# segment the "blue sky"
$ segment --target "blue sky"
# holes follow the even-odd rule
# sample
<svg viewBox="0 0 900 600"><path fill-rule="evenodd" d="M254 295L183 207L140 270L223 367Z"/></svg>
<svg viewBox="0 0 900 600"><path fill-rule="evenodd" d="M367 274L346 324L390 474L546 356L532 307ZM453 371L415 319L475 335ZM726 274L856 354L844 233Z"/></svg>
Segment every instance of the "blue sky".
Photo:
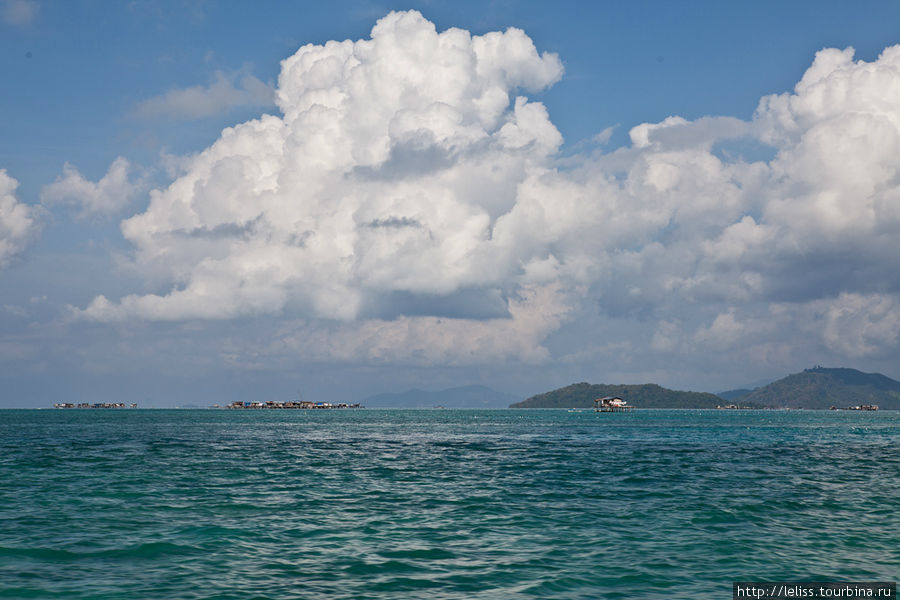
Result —
<svg viewBox="0 0 900 600"><path fill-rule="evenodd" d="M155 405L294 395L350 400L385 391L479 383L524 396L576 381L623 383L652 381L672 387L714 391L772 378L819 363L900 375L900 304L897 172L897 60L886 50L900 43L900 3L511 2L431 3L50 2L10 0L0 3L0 112L0 209L0 376L3 406L44 406L64 395L87 399L137 394L135 401ZM299 62L283 73L281 63L307 44L369 39L380 18L412 8L419 16L383 20L382 45L368 54L358 45L349 59L332 45L322 51L348 61L329 81L345 98L330 118L308 112L317 75ZM451 27L469 32L452 53L428 46ZM504 36L490 56L473 40L513 27L524 33ZM482 67L466 72L459 50L478 56ZM257 130L221 131L269 114ZM501 90L505 103L489 110L487 90Z"/></svg>

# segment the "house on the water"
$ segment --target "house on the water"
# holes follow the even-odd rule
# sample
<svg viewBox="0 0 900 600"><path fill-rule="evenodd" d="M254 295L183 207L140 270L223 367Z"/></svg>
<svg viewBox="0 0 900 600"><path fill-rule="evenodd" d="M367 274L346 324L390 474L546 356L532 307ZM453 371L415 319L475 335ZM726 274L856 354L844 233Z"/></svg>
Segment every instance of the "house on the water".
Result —
<svg viewBox="0 0 900 600"><path fill-rule="evenodd" d="M594 408L596 412L627 412L633 409L633 406L627 404L627 402L621 398L617 397L603 397L594 400Z"/></svg>

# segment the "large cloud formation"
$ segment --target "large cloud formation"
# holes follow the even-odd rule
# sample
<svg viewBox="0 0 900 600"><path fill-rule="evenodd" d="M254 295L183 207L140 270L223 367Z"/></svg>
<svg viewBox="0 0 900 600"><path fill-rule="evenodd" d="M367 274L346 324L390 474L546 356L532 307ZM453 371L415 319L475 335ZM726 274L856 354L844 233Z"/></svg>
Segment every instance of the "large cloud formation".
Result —
<svg viewBox="0 0 900 600"><path fill-rule="evenodd" d="M516 186L545 167L562 140L541 104L510 96L516 89L538 90L555 82L563 72L556 55L539 55L530 39L517 29L475 37L457 28L440 34L418 13L393 13L376 24L370 40L305 46L283 62L276 98L284 117L268 116L226 130L214 145L196 157L188 172L165 190L152 192L149 210L122 223L123 233L136 247L139 266L174 281L177 289L163 295L130 296L115 305L98 299L87 311L98 318L131 315L158 319L221 318L291 309L312 316L349 320L380 313L397 293L411 306L462 290L485 290L490 305L508 269L492 247L492 228L516 203Z"/></svg>
<svg viewBox="0 0 900 600"><path fill-rule="evenodd" d="M648 345L659 351L733 344L748 336L762 339L778 320L818 314L818 339L830 349L850 355L878 354L897 348L900 275L900 46L889 48L874 62L853 61L853 50L823 49L792 92L763 98L751 122L716 116L690 121L677 117L631 129L631 145L602 156L584 157L577 168L561 169L555 160L562 140L543 105L524 96L552 85L564 72L558 56L539 53L524 32L516 29L476 36L455 28L440 33L417 12L392 13L378 22L367 40L307 45L283 62L275 97L282 116L267 115L228 129L166 189L152 191L148 210L123 222L122 231L135 248L134 264L155 290L111 301L101 295L79 314L90 319L225 319L258 314L282 314L305 320L282 338L286 347L300 351L313 339L333 357L371 357L372 352L417 348L437 362L490 355L540 361L548 354L539 344L577 311L596 307L610 319L636 318L658 324ZM766 148L767 160L742 159L740 148Z"/></svg>

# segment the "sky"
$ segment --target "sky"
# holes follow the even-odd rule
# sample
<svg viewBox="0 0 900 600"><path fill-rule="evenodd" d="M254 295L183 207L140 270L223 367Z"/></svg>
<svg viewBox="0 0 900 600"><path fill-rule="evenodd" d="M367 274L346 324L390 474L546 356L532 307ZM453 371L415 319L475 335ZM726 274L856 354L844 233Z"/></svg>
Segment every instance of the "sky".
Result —
<svg viewBox="0 0 900 600"><path fill-rule="evenodd" d="M815 365L851 367L900 379L900 3L896 2L419 2L149 2L0 0L0 407L45 407L60 401L123 401L158 407L251 400L355 401L377 393L478 384L523 397L573 383L657 383L669 388L712 392L757 385Z"/></svg>

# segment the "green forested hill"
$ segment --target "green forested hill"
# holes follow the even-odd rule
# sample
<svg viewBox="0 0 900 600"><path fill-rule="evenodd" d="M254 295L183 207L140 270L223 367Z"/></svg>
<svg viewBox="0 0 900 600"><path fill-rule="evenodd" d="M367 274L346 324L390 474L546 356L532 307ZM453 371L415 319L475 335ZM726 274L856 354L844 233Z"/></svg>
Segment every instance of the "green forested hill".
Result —
<svg viewBox="0 0 900 600"><path fill-rule="evenodd" d="M788 376L763 387L759 388L740 398L740 402L780 407L819 409L826 409L832 406L840 408L864 404L876 404L883 409L900 410L900 382L876 373L864 373L855 369L814 367Z"/></svg>
<svg viewBox="0 0 900 600"><path fill-rule="evenodd" d="M556 390L533 396L521 402L511 404L509 408L584 408L593 407L593 399L608 396L618 396L637 408L712 408L725 403L721 398L709 393L670 390L655 384L617 385L591 384L584 382L570 385Z"/></svg>

